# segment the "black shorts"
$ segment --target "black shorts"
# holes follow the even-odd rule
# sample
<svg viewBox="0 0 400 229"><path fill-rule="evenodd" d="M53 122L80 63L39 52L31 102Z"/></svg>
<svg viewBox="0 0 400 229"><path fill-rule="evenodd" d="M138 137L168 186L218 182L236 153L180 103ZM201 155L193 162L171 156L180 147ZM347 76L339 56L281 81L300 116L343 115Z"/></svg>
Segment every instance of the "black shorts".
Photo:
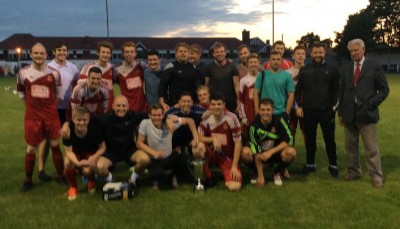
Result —
<svg viewBox="0 0 400 229"><path fill-rule="evenodd" d="M66 109L58 109L58 113L61 125L63 125L66 121Z"/></svg>
<svg viewBox="0 0 400 229"><path fill-rule="evenodd" d="M263 163L272 165L276 163L280 163L282 160L281 154L282 152L278 153L276 153L271 156L267 161L263 162Z"/></svg>
<svg viewBox="0 0 400 229"><path fill-rule="evenodd" d="M117 162L121 161L125 161L128 165L133 165L132 161L131 163L131 158L133 154L136 150L137 149L133 149L133 150L127 152L109 151L105 152L102 156L110 160L114 166Z"/></svg>

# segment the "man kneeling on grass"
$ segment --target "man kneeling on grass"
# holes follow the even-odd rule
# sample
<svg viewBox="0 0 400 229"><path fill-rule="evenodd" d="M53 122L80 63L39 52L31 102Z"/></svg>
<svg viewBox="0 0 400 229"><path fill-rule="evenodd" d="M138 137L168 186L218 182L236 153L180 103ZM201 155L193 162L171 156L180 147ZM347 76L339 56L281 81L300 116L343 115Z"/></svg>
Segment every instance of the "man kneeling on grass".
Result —
<svg viewBox="0 0 400 229"><path fill-rule="evenodd" d="M70 188L68 192L68 199L72 200L76 199L78 192L78 187L76 177L76 169L77 167L88 180L87 187L89 193L95 193L95 177L94 170L97 160L106 150L104 139L100 131L93 125L89 124L90 118L90 113L88 109L82 106L77 106L72 111L72 117L73 125L70 125L70 138L63 138L63 141L65 148L66 155L64 160L66 177L70 185Z"/></svg>
<svg viewBox="0 0 400 229"><path fill-rule="evenodd" d="M198 137L195 122L190 118L179 117L174 115L168 115L164 120L164 111L162 106L158 104L155 104L151 107L149 115L150 119L146 119L142 121L139 127L139 134L137 140L137 145L140 150L146 153L150 160L151 157L151 162L148 168L154 187L158 189L158 183L162 176L165 169L172 169L172 186L177 189L178 183L176 177L180 172L184 171L187 161L186 155L173 151L172 146L172 137L174 132L182 125L188 125L193 137L191 143L192 147L197 147Z"/></svg>
<svg viewBox="0 0 400 229"><path fill-rule="evenodd" d="M279 115L277 116L273 115L274 111L274 104L272 100L268 98L260 100L259 109L259 115L257 115L254 121L250 126L250 150L254 155L254 159L257 169L257 177L256 184L262 187L265 183L263 168L263 163L273 164L277 163L278 165L273 169L274 179L274 184L278 186L282 185L280 174L286 167L292 163L296 155L296 151L295 148L291 147L293 139L287 121Z"/></svg>
<svg viewBox="0 0 400 229"><path fill-rule="evenodd" d="M211 115L206 119L201 122L198 128L199 136L201 142L199 145L199 150L193 151L194 158L207 158L207 164L204 168L204 172L207 180L211 180L211 172L208 167L209 165L218 166L222 173L225 180L225 184L228 189L232 191L241 189L242 175L238 164L242 145L241 142L241 128L240 123L235 114L225 110L225 100L223 95L215 92L211 96L211 104L210 102Z"/></svg>

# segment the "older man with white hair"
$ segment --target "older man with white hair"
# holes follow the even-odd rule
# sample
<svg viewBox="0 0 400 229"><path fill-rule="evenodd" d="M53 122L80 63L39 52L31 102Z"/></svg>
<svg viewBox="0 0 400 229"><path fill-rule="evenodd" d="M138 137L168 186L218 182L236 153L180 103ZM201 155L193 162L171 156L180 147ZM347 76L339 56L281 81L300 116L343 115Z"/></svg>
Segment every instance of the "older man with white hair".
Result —
<svg viewBox="0 0 400 229"><path fill-rule="evenodd" d="M380 156L377 141L377 125L379 118L379 112L378 107L389 94L389 86L381 65L377 62L365 56L365 45L362 39L353 39L348 44L348 48L352 60L350 64L344 69L340 84L339 107L339 123L344 126L345 133L345 148L348 160L348 175L344 178L349 181L360 179L362 175L359 158L359 136L361 135L363 141L365 152L365 158L367 163L367 167L372 183L373 187L380 188L383 183L383 175Z"/></svg>

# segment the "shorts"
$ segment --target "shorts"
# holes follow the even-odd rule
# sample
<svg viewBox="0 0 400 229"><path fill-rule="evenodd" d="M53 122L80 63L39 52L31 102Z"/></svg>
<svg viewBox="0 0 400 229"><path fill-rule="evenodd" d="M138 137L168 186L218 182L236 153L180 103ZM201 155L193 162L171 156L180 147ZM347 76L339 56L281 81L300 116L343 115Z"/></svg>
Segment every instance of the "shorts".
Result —
<svg viewBox="0 0 400 229"><path fill-rule="evenodd" d="M211 150L207 145L206 148L206 153L205 157L207 158L208 162L207 164L210 165L218 166L219 167L224 178L225 182L233 181L230 172L232 165L232 159L220 153L215 152ZM237 168L241 174L240 168L239 165ZM239 182L242 182L242 178L241 178Z"/></svg>
<svg viewBox="0 0 400 229"><path fill-rule="evenodd" d="M126 152L110 151L106 151L102 156L110 160L114 166L117 162L121 161L125 161L128 165L132 165L131 158L133 154L136 150L137 149L132 149L134 150Z"/></svg>
<svg viewBox="0 0 400 229"><path fill-rule="evenodd" d="M65 123L66 121L66 109L58 109L58 113L61 125Z"/></svg>
<svg viewBox="0 0 400 229"><path fill-rule="evenodd" d="M281 153L276 153L274 154L266 161L262 163L269 164L272 166L273 164L282 162L282 160Z"/></svg>
<svg viewBox="0 0 400 229"><path fill-rule="evenodd" d="M82 153L75 153L75 155L78 161L80 161L86 159L87 159L91 156L95 154L95 152L86 152Z"/></svg>
<svg viewBox="0 0 400 229"><path fill-rule="evenodd" d="M84 153L75 153L75 155L78 161L84 160L89 158L90 156L95 154L95 152L86 152ZM78 170L80 174L83 174L82 170L84 169L82 167L80 168L77 167Z"/></svg>
<svg viewBox="0 0 400 229"><path fill-rule="evenodd" d="M51 140L60 138L60 129L61 127L60 122L58 118L51 120L37 120L25 119L25 139L27 144L30 145L35 146L42 142L43 139L46 138Z"/></svg>

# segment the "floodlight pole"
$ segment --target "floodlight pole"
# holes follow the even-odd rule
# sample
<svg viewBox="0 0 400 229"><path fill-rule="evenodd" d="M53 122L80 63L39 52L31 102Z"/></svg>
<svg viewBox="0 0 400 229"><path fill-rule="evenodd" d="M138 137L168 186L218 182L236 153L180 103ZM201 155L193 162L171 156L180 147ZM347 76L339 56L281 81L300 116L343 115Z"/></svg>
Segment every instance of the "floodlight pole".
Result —
<svg viewBox="0 0 400 229"><path fill-rule="evenodd" d="M272 44L274 44L274 0L272 0Z"/></svg>
<svg viewBox="0 0 400 229"><path fill-rule="evenodd" d="M108 0L106 0L106 18L107 22L106 20L107 26L107 39L109 42L109 27L108 12Z"/></svg>

